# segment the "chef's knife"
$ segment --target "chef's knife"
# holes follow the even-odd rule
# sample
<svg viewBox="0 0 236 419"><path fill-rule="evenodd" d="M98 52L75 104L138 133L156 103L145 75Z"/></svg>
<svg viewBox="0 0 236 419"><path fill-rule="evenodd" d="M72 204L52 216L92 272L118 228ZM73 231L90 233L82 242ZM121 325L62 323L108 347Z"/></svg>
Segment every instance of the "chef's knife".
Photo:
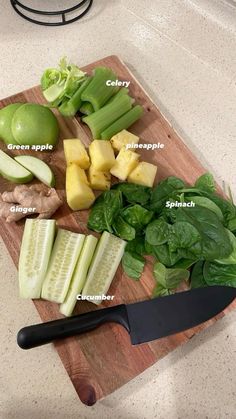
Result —
<svg viewBox="0 0 236 419"><path fill-rule="evenodd" d="M26 327L19 331L17 337L17 343L23 349L28 349L48 343L54 340L68 337L90 331L104 323L109 322L113 322L121 324L130 334L132 344L134 345L147 342L174 334L189 329L206 321L218 314L232 302L236 296L236 288L220 286L213 286L211 287L199 288L164 297L160 297L136 303L119 305L97 310L68 318L56 320Z"/></svg>

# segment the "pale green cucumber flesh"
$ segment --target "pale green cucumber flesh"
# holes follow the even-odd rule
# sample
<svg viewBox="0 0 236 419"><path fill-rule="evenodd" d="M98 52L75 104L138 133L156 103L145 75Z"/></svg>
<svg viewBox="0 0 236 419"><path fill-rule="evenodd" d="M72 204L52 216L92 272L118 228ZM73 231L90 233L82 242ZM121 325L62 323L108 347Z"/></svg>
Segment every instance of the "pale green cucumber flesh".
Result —
<svg viewBox="0 0 236 419"><path fill-rule="evenodd" d="M83 247L76 266L71 282L65 301L60 306L60 312L66 316L71 316L77 301L77 295L82 291L86 278L89 267L97 244L98 240L95 236L90 235L85 238Z"/></svg>
<svg viewBox="0 0 236 419"><path fill-rule="evenodd" d="M75 267L79 256L82 249L85 236L83 234L79 234L64 230L59 229L53 248L46 277L43 285L41 294L42 298L53 302L62 303L64 300L68 291Z"/></svg>
<svg viewBox="0 0 236 419"><path fill-rule="evenodd" d="M0 174L6 179L15 183L19 183L21 184L30 182L33 178L33 174L18 163L12 158L8 155L2 151L0 151Z"/></svg>
<svg viewBox="0 0 236 419"><path fill-rule="evenodd" d="M43 183L50 187L54 187L55 185L55 178L53 173L50 167L43 161L35 157L26 155L21 155L14 158L14 159L26 169L30 171L35 177Z"/></svg>
<svg viewBox="0 0 236 419"><path fill-rule="evenodd" d="M44 281L50 257L54 239L56 223L55 220L26 219L22 241L19 262L18 276L19 280L20 298L40 298L42 285L43 281Z"/></svg>
<svg viewBox="0 0 236 419"><path fill-rule="evenodd" d="M83 296L98 296L106 295L117 269L123 255L126 244L126 242L107 232L103 232L98 244L90 266L87 278L82 293ZM103 300L98 297L95 299L90 299L88 300L96 304L100 304Z"/></svg>

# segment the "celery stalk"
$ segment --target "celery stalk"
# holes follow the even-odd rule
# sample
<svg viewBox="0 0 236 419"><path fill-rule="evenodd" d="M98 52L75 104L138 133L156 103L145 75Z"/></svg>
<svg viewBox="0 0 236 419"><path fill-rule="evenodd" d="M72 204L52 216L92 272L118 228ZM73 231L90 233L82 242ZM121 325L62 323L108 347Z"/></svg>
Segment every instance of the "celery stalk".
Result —
<svg viewBox="0 0 236 419"><path fill-rule="evenodd" d="M128 128L135 122L140 118L143 113L143 109L141 105L136 105L136 106L124 114L111 125L101 133L101 139L104 140L108 140L114 136L116 134L124 129Z"/></svg>
<svg viewBox="0 0 236 419"><path fill-rule="evenodd" d="M92 104L91 106L91 103L87 102L83 102L81 107L80 108L80 112L85 115L89 115L95 112L94 111Z"/></svg>
<svg viewBox="0 0 236 419"><path fill-rule="evenodd" d="M69 100L62 103L58 108L60 112L63 116L71 117L75 115L76 113L80 108L82 103L81 96L83 92L87 87L90 83L92 78L88 77L81 85L74 94Z"/></svg>
<svg viewBox="0 0 236 419"><path fill-rule="evenodd" d="M81 95L82 101L91 103L95 111L99 110L109 99L112 96L117 92L118 88L115 86L107 86L106 83L108 80L115 81L117 77L116 76L111 69L104 67L97 67L94 72L94 75L91 82Z"/></svg>
<svg viewBox="0 0 236 419"><path fill-rule="evenodd" d="M82 119L89 127L93 135L93 139L97 139L101 138L101 133L105 130L124 114L130 110L132 106L132 99L127 95L122 95L111 103L106 105L99 110L90 115L85 117Z"/></svg>
<svg viewBox="0 0 236 419"><path fill-rule="evenodd" d="M110 98L106 104L112 103L112 102L118 98L123 95L128 95L129 93L129 89L124 87L122 87L117 93Z"/></svg>

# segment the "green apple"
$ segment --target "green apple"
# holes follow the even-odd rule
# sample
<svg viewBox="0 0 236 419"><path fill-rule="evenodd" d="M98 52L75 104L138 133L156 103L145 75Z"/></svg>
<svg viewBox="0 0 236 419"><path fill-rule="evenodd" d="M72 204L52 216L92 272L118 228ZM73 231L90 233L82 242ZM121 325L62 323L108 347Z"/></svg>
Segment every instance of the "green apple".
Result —
<svg viewBox="0 0 236 419"><path fill-rule="evenodd" d="M5 107L0 110L0 138L7 144L18 144L14 137L12 133L11 126L11 124L13 116L17 109L18 109L24 104L20 103L15 103L9 105Z"/></svg>
<svg viewBox="0 0 236 419"><path fill-rule="evenodd" d="M59 132L59 128L57 120L55 116L51 110L45 106L37 104L26 103L18 109L16 111L13 116L11 125L12 133L15 139L19 144L24 145L40 145L49 144L54 146L57 141Z"/></svg>
<svg viewBox="0 0 236 419"><path fill-rule="evenodd" d="M0 174L6 179L12 182L21 184L30 182L33 178L33 174L31 172L27 170L8 155L2 151L0 149Z"/></svg>
<svg viewBox="0 0 236 419"><path fill-rule="evenodd" d="M54 187L55 185L55 178L53 173L50 167L43 161L35 157L27 155L20 155L14 158L14 159L25 168L31 172L35 177L45 184L50 187Z"/></svg>

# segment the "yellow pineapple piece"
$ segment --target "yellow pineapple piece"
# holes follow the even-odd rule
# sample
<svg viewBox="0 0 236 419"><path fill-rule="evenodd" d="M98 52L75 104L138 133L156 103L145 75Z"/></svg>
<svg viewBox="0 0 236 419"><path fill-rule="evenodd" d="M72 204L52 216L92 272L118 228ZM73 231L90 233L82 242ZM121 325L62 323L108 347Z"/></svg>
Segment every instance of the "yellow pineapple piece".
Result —
<svg viewBox="0 0 236 419"><path fill-rule="evenodd" d="M99 171L92 165L91 165L88 171L90 185L92 189L104 191L110 189L110 184L111 176L109 172L110 171Z"/></svg>
<svg viewBox="0 0 236 419"><path fill-rule="evenodd" d="M63 141L64 147L65 156L67 165L74 163L78 164L82 169L88 169L90 165L90 162L88 154L83 143L78 139L67 139Z"/></svg>
<svg viewBox="0 0 236 419"><path fill-rule="evenodd" d="M125 146L123 146L120 151L116 158L115 164L110 171L111 174L119 179L124 181L136 166L137 166L140 155L139 154L129 150L126 150Z"/></svg>
<svg viewBox="0 0 236 419"><path fill-rule="evenodd" d="M88 181L84 170L80 168L77 164L73 163L67 167L66 172L66 194L67 202L70 208L75 211L80 210L86 209L90 208L93 203L95 199L95 196L92 190L88 185Z"/></svg>
<svg viewBox="0 0 236 419"><path fill-rule="evenodd" d="M154 165L147 162L140 162L134 170L129 174L128 178L128 182L142 185L150 187L152 187L154 182L157 170L157 166Z"/></svg>
<svg viewBox="0 0 236 419"><path fill-rule="evenodd" d="M110 141L102 140L93 140L89 146L89 154L90 152L91 163L96 170L102 171L106 171L110 170L115 163L115 159L114 152L111 145Z"/></svg>
<svg viewBox="0 0 236 419"><path fill-rule="evenodd" d="M138 144L139 140L139 137L131 133L126 130L122 130L122 131L113 136L110 140L113 148L116 151L114 152L119 152L123 146L125 146L128 144Z"/></svg>

